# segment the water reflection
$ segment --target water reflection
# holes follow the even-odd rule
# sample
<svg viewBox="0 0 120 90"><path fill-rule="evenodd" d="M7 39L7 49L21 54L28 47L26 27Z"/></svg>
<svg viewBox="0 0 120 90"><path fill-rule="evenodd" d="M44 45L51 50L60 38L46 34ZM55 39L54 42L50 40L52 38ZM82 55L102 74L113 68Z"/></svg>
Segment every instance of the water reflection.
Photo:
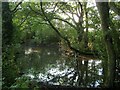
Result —
<svg viewBox="0 0 120 90"><path fill-rule="evenodd" d="M21 72L22 72L26 73L24 75L31 78L32 79L34 79L39 82L44 82L49 84L60 85L69 85L81 87L97 87L103 82L102 77L102 71L101 60L86 59L74 57L66 57L66 56L61 54L61 52L59 52L59 47L54 48L49 46L50 47L25 47L25 55L18 60L18 64L21 70Z"/></svg>

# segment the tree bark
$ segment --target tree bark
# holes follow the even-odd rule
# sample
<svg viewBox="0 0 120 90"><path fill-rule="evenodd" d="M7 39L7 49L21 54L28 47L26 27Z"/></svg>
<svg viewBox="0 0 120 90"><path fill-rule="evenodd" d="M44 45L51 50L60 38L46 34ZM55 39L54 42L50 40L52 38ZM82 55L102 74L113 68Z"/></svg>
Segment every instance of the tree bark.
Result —
<svg viewBox="0 0 120 90"><path fill-rule="evenodd" d="M13 45L14 43L13 38L14 30L12 20L12 14L9 7L9 3L7 2L2 2L2 53L3 51L2 56L2 76L4 79L3 78L4 84L2 86L3 88L7 86L8 87L10 87L15 81L15 79L18 75L18 70L17 66L16 66L14 61L15 59L14 45Z"/></svg>
<svg viewBox="0 0 120 90"><path fill-rule="evenodd" d="M12 40L13 32L12 18L12 14L9 7L9 3L7 2L2 2L2 41L4 45L3 46L10 44Z"/></svg>
<svg viewBox="0 0 120 90"><path fill-rule="evenodd" d="M113 46L112 37L111 32L109 28L110 27L109 22L110 24L109 19L110 19L109 16L109 9L108 2L99 2L98 4L97 2L97 7L99 12L101 21L101 25L104 37L105 45L107 53L108 60L107 61L108 66L107 69L107 75L105 83L105 87L113 87L114 83L115 73L115 62L116 62L114 49Z"/></svg>
<svg viewBox="0 0 120 90"><path fill-rule="evenodd" d="M85 22L85 26L86 30L84 32L84 49L85 47L87 51L88 47L88 13L87 6L87 2L84 2L84 10Z"/></svg>

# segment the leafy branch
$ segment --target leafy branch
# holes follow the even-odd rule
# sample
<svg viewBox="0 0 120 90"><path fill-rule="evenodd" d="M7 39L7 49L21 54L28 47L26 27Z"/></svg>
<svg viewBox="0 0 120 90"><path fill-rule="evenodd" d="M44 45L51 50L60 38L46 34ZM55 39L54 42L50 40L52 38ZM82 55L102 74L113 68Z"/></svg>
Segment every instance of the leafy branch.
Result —
<svg viewBox="0 0 120 90"><path fill-rule="evenodd" d="M70 42L66 37L62 36L58 29L54 26L46 15L42 7L42 2L40 2L41 10L44 16L45 16L46 22L47 20L49 24L53 29L59 36L61 38L66 41L67 44L70 49L74 51L74 52L79 54L82 55L82 54L85 55L83 54L94 55L91 53L87 53L83 51L81 51L73 47L72 47Z"/></svg>
<svg viewBox="0 0 120 90"><path fill-rule="evenodd" d="M114 11L114 12L120 16L120 8L116 6L117 5L113 2L110 2L109 5L110 5L110 9Z"/></svg>

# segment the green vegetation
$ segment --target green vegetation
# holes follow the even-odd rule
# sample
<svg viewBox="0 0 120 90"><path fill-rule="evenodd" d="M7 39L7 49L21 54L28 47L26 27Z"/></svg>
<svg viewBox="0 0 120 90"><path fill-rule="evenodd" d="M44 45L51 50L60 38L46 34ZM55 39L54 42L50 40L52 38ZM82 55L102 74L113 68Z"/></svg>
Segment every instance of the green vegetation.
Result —
<svg viewBox="0 0 120 90"><path fill-rule="evenodd" d="M61 55L65 54L65 56L75 59L74 63L76 63L75 70L76 70L74 75L78 74L78 79L75 85L80 87L90 84L86 82L88 75L87 77L88 72L85 68L89 69L88 62L83 61L85 66L82 66L82 61L78 63L77 59L78 60L80 56L87 56L97 58L102 61L102 65L103 69L102 71L103 75L103 82L100 82L101 87L119 87L120 83L119 73L120 71L120 46L119 48L120 42L120 18L119 14L120 8L120 3L116 2L100 2L95 5L89 6L87 2L26 2L20 1L22 2L2 2L2 59L2 88L39 88L38 84L32 81L21 73L21 68L20 68L23 64L18 63L19 59L25 60L29 59L29 61L34 59L35 63L38 64L37 60L35 61L35 57L38 57L32 54L28 54L32 52L40 54L39 58L43 58L47 52L47 56L51 55L50 51L48 52L44 50L39 51L35 49L34 50L28 49L29 52L25 52L27 46L45 48L45 47L54 48L59 48ZM94 63L92 67L96 67L93 71L97 73L96 68L98 68ZM77 70L82 70L80 71L86 73L86 77L78 71ZM75 81L74 76L70 83L72 83ZM27 53L30 58L29 58L24 54ZM93 79L94 86L95 88L95 82ZM53 51L53 56L56 55ZM80 68L84 68L84 72L82 69ZM85 79L82 81L82 77ZM62 79L60 83L63 83ZM73 84L70 85L73 86Z"/></svg>

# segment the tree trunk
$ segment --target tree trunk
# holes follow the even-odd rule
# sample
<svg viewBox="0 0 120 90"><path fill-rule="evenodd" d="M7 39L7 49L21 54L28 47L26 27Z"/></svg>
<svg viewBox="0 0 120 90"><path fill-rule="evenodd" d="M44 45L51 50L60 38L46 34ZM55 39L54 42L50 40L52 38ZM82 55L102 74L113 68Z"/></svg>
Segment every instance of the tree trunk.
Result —
<svg viewBox="0 0 120 90"><path fill-rule="evenodd" d="M84 12L85 20L85 24L86 30L84 32L84 47L87 51L88 47L88 13L87 6L87 2L84 2Z"/></svg>
<svg viewBox="0 0 120 90"><path fill-rule="evenodd" d="M116 59L115 58L115 54L113 46L112 37L111 32L109 28L109 22L110 24L109 19L110 19L109 16L109 9L108 2L99 2L98 4L97 2L97 7L100 15L101 21L101 25L104 37L105 45L107 53L108 60L107 61L108 65L107 70L107 75L105 83L106 88L107 87L113 87L115 75L115 63Z"/></svg>
<svg viewBox="0 0 120 90"><path fill-rule="evenodd" d="M12 19L12 15L9 7L9 3L7 2L2 2L2 35L3 45L4 43L3 47L9 44L9 46L12 41L13 31Z"/></svg>
<svg viewBox="0 0 120 90"><path fill-rule="evenodd" d="M7 86L8 87L10 87L15 81L16 76L17 78L18 73L18 69L15 64L13 60L16 60L14 59L15 57L14 48L13 41L14 43L13 38L13 30L12 19L12 15L9 7L9 3L7 2L2 2L2 53L3 51L2 56L2 78L4 78L3 80L4 84L3 85L2 84L3 88Z"/></svg>

